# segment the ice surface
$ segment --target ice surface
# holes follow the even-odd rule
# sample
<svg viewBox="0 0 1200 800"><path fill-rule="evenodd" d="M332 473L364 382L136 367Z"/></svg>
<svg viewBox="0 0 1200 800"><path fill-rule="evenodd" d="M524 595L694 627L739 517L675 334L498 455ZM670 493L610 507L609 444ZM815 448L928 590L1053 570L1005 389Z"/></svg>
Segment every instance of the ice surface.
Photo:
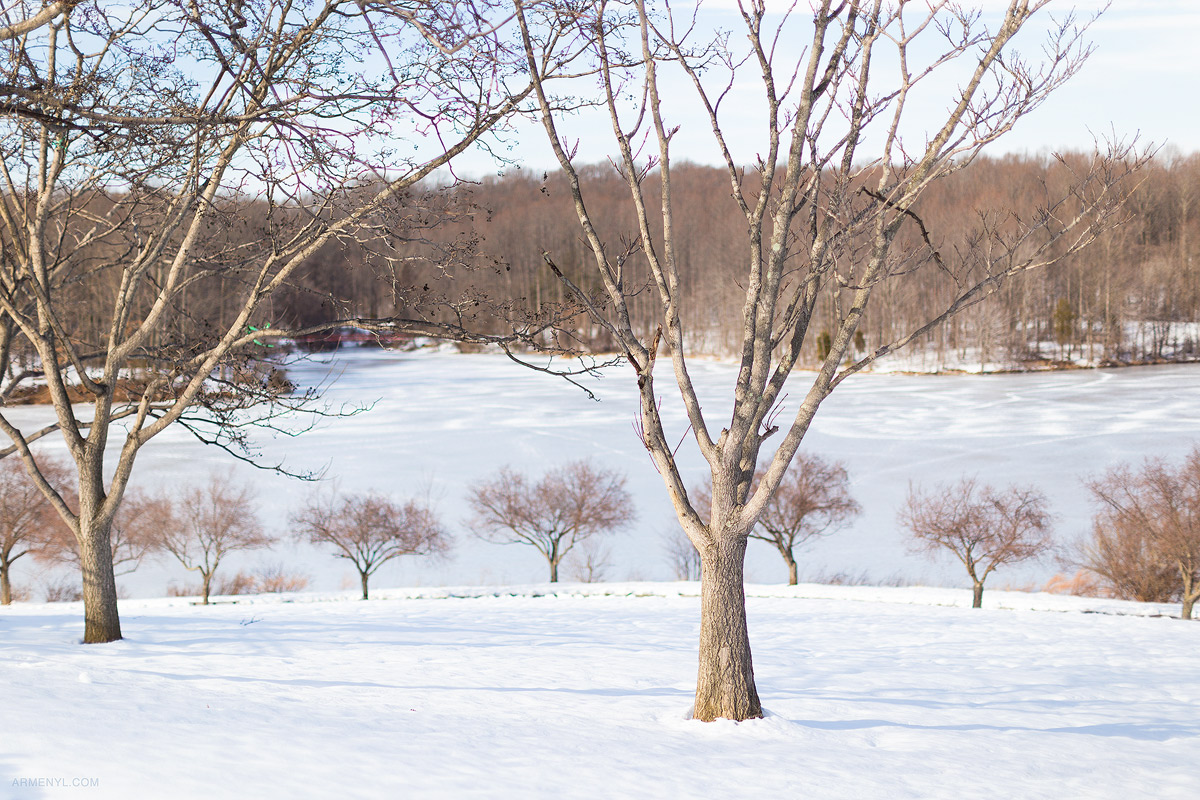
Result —
<svg viewBox="0 0 1200 800"><path fill-rule="evenodd" d="M597 403L563 381L525 370L502 356L350 349L341 351L333 362L318 359L291 368L291 379L306 385L333 379L324 398L335 409L373 402L370 410L348 418L326 420L298 438L257 434L266 463L282 460L294 470L322 470L347 490L378 489L401 498L421 493L427 485L459 543L449 560L402 559L382 568L376 586L524 583L545 580L545 563L532 548L481 544L466 531L466 487L506 464L535 473L570 459L588 457L626 472L640 517L635 527L612 538L610 580L673 578L662 542L675 526L662 484L633 431L637 390L626 369L585 381L601 399ZM934 562L907 553L894 518L911 482L955 481L967 473L992 483L1034 483L1050 497L1060 540L1069 540L1089 530L1091 510L1082 479L1118 461L1157 456L1180 459L1200 436L1200 365L977 376L858 375L848 380L823 403L803 449L846 462L863 514L851 527L822 541L800 557L802 576L840 572L962 586L961 568L950 559ZM152 442L136 462L134 483L153 488L203 480L209 470L230 468L259 487L266 519L276 531L287 533L287 516L315 487L248 467L175 428ZM223 573L279 560L313 577L313 589L347 589L354 577L345 563L307 546L283 545L278 552L232 556ZM718 431L727 420L735 368L726 362L695 361L693 371L711 428ZM131 596L160 596L169 580L189 580L183 568L162 561L120 581ZM747 576L757 582L784 581L785 565L769 545L751 543ZM1061 567L1050 561L1000 569L988 582L994 586L1040 584ZM669 364L659 366L668 436L684 437L687 418L670 390ZM698 482L705 473L696 448L686 438L679 454L686 472ZM807 387L803 374L794 376L780 421L794 412ZM10 414L31 422L47 410L20 407ZM34 583L31 565L18 564L16 582Z"/></svg>

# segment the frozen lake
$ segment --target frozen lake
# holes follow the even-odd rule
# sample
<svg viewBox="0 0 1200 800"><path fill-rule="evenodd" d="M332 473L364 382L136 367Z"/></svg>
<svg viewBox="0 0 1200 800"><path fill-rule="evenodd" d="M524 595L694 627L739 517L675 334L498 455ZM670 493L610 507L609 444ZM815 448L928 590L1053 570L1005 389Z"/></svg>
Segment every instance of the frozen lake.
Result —
<svg viewBox="0 0 1200 800"><path fill-rule="evenodd" d="M636 386L623 368L586 381L600 399L598 403L563 381L521 368L502 356L430 352L400 353L366 349L342 351L334 361L315 360L293 366L288 374L302 385L333 379L324 397L333 408L370 402L372 409L350 417L325 420L297 439L261 432L255 436L267 464L282 459L291 470L320 470L346 490L377 489L401 498L429 492L458 543L448 560L403 559L382 568L376 586L523 583L545 580L545 563L531 547L485 545L466 530L466 487L505 464L533 472L583 456L626 472L640 518L632 528L611 537L609 580L662 580L674 578L662 544L675 526L662 484L634 432ZM1057 537L1065 542L1088 532L1092 510L1082 480L1117 462L1155 456L1179 460L1200 436L1200 365L984 376L869 374L849 378L823 405L802 449L845 462L863 512L851 527L819 542L800 556L802 578L840 572L947 585L965 585L959 564L909 555L894 519L911 483L950 482L971 474L985 482L1034 484L1047 494L1057 518ZM315 486L251 468L175 428L142 451L133 482L149 489L203 480L211 469L232 469L259 488L265 517L276 532L287 535L287 516ZM312 589L346 589L354 576L347 564L308 547L286 544L274 551L237 555L221 572L281 561L313 577ZM724 426L735 369L726 362L696 361L692 369L712 428ZM168 581L189 579L183 568L163 561L120 580L130 596L161 596ZM748 580L766 583L786 580L785 565L770 546L755 541L750 548ZM1061 568L1053 561L1000 570L988 581L991 586L1040 584ZM682 436L687 423L676 399L668 397L664 410L669 436ZM705 470L690 439L679 453L687 472L699 481ZM794 376L782 423L807 389L806 375ZM15 580L37 585L36 566L19 564ZM22 408L12 416L31 421L46 409ZM666 394L671 375L664 369L657 386Z"/></svg>

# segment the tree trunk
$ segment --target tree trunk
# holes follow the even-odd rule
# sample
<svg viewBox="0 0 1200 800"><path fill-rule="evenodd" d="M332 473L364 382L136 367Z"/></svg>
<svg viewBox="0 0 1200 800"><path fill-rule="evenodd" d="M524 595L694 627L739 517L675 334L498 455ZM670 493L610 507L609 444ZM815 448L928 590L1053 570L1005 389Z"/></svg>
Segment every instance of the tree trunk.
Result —
<svg viewBox="0 0 1200 800"><path fill-rule="evenodd" d="M798 571L797 562L790 552L785 552L784 557L788 567L789 579L787 584L794 586L798 584Z"/></svg>
<svg viewBox="0 0 1200 800"><path fill-rule="evenodd" d="M982 598L984 586L982 582L975 582L973 586L973 608L982 608Z"/></svg>
<svg viewBox="0 0 1200 800"><path fill-rule="evenodd" d="M369 575L366 571L360 571L361 586L362 592L361 600L369 600L368 588Z"/></svg>
<svg viewBox="0 0 1200 800"><path fill-rule="evenodd" d="M206 573L202 573L202 604L206 605L210 604L210 593L211 583L213 572L208 572Z"/></svg>
<svg viewBox="0 0 1200 800"><path fill-rule="evenodd" d="M755 685L747 624L743 583L744 559L747 542L746 536L719 538L716 545L702 554L701 587L701 621L698 677L693 717L706 722L722 718L738 721L762 716L762 709Z"/></svg>
<svg viewBox="0 0 1200 800"><path fill-rule="evenodd" d="M5 561L0 561L0 605L10 605L12 602L12 593L10 579L10 564Z"/></svg>
<svg viewBox="0 0 1200 800"><path fill-rule="evenodd" d="M110 525L96 522L84 528L80 544L80 562L82 574L82 592L85 615L84 643L104 643L122 639L117 602L117 595L110 540Z"/></svg>
<svg viewBox="0 0 1200 800"><path fill-rule="evenodd" d="M558 567L559 565L558 560L550 559L549 561L550 575L549 580L552 584L558 582Z"/></svg>
<svg viewBox="0 0 1200 800"><path fill-rule="evenodd" d="M1194 571L1190 564L1179 563L1179 569L1182 581L1182 590L1181 597L1182 601L1181 614L1181 619L1188 620L1192 618L1193 606L1197 598L1200 598L1200 593L1197 589Z"/></svg>

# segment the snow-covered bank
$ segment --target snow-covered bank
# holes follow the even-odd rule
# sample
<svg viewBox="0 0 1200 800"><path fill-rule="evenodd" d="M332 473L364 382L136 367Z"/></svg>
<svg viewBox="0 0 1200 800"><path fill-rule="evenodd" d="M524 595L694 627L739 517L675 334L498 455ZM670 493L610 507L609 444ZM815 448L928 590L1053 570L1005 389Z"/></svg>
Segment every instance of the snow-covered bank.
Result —
<svg viewBox="0 0 1200 800"><path fill-rule="evenodd" d="M760 722L703 724L686 719L694 680L698 603L691 585L513 586L478 597L415 599L396 596L365 602L301 596L199 607L180 599L123 600L124 642L80 648L81 617L75 604L24 604L0 610L0 798L403 797L562 797L1063 798L1185 797L1199 787L1200 675L1194 668L1200 625L1173 619L1082 613L1086 599L994 593L995 608L943 607L943 590L852 587L750 587L749 612L759 686L769 716ZM66 789L23 781L65 779ZM96 781L96 786L69 788L75 779Z"/></svg>
<svg viewBox="0 0 1200 800"><path fill-rule="evenodd" d="M488 586L397 587L372 590L371 600L430 600L481 599L495 597L563 598L606 597L699 598L701 584L696 581L653 582L609 582L581 583L566 581L553 583ZM970 608L972 597L969 589L916 586L903 587L853 586L803 583L795 586L775 584L745 584L744 591L748 598L767 599L820 600ZM988 609L1148 617L1170 617L1179 615L1179 603L1150 603L1039 592L987 590L984 602ZM245 607L351 602L361 600L358 590L332 592L299 592L213 597L212 605L237 605ZM120 601L122 609L182 607L200 605L200 597L170 598ZM20 606L24 613L57 615L70 606L82 612L82 603L33 603Z"/></svg>

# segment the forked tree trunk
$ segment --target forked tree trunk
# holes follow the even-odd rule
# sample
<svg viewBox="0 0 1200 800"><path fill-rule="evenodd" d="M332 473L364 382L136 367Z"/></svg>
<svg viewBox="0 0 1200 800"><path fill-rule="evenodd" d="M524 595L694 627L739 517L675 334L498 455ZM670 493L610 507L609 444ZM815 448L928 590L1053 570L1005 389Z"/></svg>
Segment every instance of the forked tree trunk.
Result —
<svg viewBox="0 0 1200 800"><path fill-rule="evenodd" d="M202 573L202 604L206 605L210 604L210 593L213 571Z"/></svg>
<svg viewBox="0 0 1200 800"><path fill-rule="evenodd" d="M104 643L122 639L117 601L117 592L111 551L110 524L94 522L84 528L80 543L80 562L82 574L82 593L85 615L84 643Z"/></svg>
<svg viewBox="0 0 1200 800"><path fill-rule="evenodd" d="M981 608L984 585L982 582L975 582L973 585L973 608Z"/></svg>
<svg viewBox="0 0 1200 800"><path fill-rule="evenodd" d="M748 632L743 584L744 561L747 539L743 536L722 538L702 556L701 583L701 621L698 676L693 717L704 722L721 718L738 721L762 716L762 709L755 685Z"/></svg>
<svg viewBox="0 0 1200 800"><path fill-rule="evenodd" d="M368 591L369 575L366 571L360 571L361 587L362 593L361 600L369 600L369 595Z"/></svg>

